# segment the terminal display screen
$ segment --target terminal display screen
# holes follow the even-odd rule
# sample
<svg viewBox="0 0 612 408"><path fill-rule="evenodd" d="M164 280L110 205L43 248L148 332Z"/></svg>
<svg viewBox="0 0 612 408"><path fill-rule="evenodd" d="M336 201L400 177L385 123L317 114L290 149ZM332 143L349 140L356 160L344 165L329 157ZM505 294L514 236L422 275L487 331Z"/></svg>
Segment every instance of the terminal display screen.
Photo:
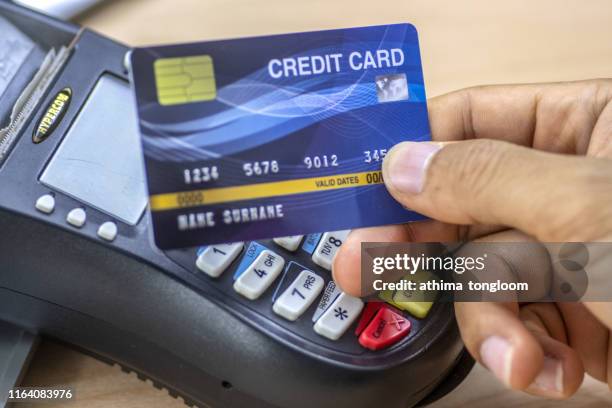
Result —
<svg viewBox="0 0 612 408"><path fill-rule="evenodd" d="M131 225L137 224L147 204L147 197L142 154L135 105L130 87L127 82L106 73L99 79L55 154L50 161L41 176L40 181L47 186L70 196Z"/></svg>

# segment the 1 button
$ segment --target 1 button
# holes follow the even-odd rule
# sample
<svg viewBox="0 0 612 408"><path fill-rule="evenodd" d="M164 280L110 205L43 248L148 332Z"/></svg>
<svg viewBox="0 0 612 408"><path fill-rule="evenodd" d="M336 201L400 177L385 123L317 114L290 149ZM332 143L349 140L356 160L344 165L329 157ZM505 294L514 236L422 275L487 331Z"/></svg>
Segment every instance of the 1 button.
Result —
<svg viewBox="0 0 612 408"><path fill-rule="evenodd" d="M276 253L266 249L261 252L255 260L248 268L234 283L233 287L236 292L253 301L262 295L265 291L278 276L282 270L285 263L284 259Z"/></svg>
<svg viewBox="0 0 612 408"><path fill-rule="evenodd" d="M411 322L402 315L385 304L381 304L381 306L376 314L359 336L359 344L365 348L372 350L379 350L390 347L391 345L395 344L408 335L411 328Z"/></svg>
<svg viewBox="0 0 612 408"><path fill-rule="evenodd" d="M80 208L75 208L68 213L66 220L67 222L75 227L80 228L85 224L86 220L86 214L84 209Z"/></svg>
<svg viewBox="0 0 612 408"><path fill-rule="evenodd" d="M273 311L277 314L288 320L293 321L303 314L312 303L322 290L324 285L324 279L308 270L303 270L298 276L276 301L273 306Z"/></svg>
<svg viewBox="0 0 612 408"><path fill-rule="evenodd" d="M290 236L274 238L273 241L278 245L292 252L297 250L303 238L303 235L294 235Z"/></svg>
<svg viewBox="0 0 612 408"><path fill-rule="evenodd" d="M242 242L237 243L213 245L206 247L199 255L196 260L196 267L201 271L214 278L219 277L237 257L242 250L244 245Z"/></svg>
<svg viewBox="0 0 612 408"><path fill-rule="evenodd" d="M349 234L350 230L341 230L343 231L328 232L324 233L319 243L312 256L313 262L322 267L328 270L331 270L333 259L338 250Z"/></svg>
<svg viewBox="0 0 612 408"><path fill-rule="evenodd" d="M358 298L350 296L345 293L341 293L336 300L317 321L314 326L315 332L322 336L332 340L338 340L355 320L363 308L363 301Z"/></svg>
<svg viewBox="0 0 612 408"><path fill-rule="evenodd" d="M103 223L99 228L97 232L98 236L103 239L110 242L114 240L116 238L117 234L117 227L115 223L110 221Z"/></svg>
<svg viewBox="0 0 612 408"><path fill-rule="evenodd" d="M55 201L54 197L50 194L45 194L37 199L36 204L35 202L35 207L37 210L46 214L50 214L54 209L55 205Z"/></svg>

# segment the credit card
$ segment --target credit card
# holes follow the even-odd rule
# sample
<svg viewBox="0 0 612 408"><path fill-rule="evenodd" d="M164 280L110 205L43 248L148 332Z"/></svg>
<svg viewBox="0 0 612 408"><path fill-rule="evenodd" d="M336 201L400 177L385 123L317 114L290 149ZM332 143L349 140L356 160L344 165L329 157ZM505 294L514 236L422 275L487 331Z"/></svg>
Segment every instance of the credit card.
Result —
<svg viewBox="0 0 612 408"><path fill-rule="evenodd" d="M426 98L416 29L410 23L309 32L142 48L132 51L131 63L150 199L150 207L156 244L163 249L232 242L399 223L421 219L421 215L404 208L391 197L384 187L381 171L382 160L393 145L405 140L420 141L430 140Z"/></svg>

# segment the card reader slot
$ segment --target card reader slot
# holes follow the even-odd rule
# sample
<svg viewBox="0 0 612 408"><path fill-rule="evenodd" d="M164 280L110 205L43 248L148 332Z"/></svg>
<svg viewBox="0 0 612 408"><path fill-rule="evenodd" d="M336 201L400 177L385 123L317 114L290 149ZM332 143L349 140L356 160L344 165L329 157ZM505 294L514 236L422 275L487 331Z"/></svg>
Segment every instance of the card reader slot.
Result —
<svg viewBox="0 0 612 408"><path fill-rule="evenodd" d="M0 38L0 166L8 154L23 128L28 122L58 72L66 60L69 53L67 48L75 37L76 29L67 23L53 20L33 12L19 12L0 1L0 30L3 34Z"/></svg>
<svg viewBox="0 0 612 408"><path fill-rule="evenodd" d="M29 52L27 56L20 65L10 81L3 81L0 79L0 128L6 127L9 123L11 112L13 111L15 103L22 94L24 90L34 77L44 61L46 54L41 48L34 46ZM0 63L5 66L6 54L2 54L7 50L0 43ZM0 72L0 77L4 75L7 72ZM13 62L9 59L9 63Z"/></svg>
<svg viewBox="0 0 612 408"><path fill-rule="evenodd" d="M0 37L0 125L4 125L10 112L14 102L34 75L42 62L44 58L44 52L42 48L6 19L0 16L0 32L3 34Z"/></svg>
<svg viewBox="0 0 612 408"><path fill-rule="evenodd" d="M0 130L0 165L4 161L11 149L22 129L27 123L34 110L57 74L69 56L69 50L63 46L57 53L53 50L49 51L36 75L25 88L13 106L8 125Z"/></svg>

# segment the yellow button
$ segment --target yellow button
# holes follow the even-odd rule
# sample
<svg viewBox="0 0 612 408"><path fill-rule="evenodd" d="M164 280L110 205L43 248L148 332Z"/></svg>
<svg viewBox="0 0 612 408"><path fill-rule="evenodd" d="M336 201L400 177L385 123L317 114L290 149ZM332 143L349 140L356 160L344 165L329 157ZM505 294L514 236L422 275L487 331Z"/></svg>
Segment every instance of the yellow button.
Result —
<svg viewBox="0 0 612 408"><path fill-rule="evenodd" d="M391 297L391 302L388 302L403 310L404 310L418 318L425 318L428 314L433 305L433 302L425 299L431 299L431 296L435 296L436 293L430 291L426 293L420 290L413 291L396 291ZM425 271L419 271L412 275L408 275L401 279L414 282L418 285L421 283L426 282L435 278L435 276L429 272Z"/></svg>
<svg viewBox="0 0 612 408"><path fill-rule="evenodd" d="M425 318L428 314L430 310L434 303L430 301L409 301L410 298L405 296L403 291L399 291L395 294L393 304L397 307L408 312L409 313L418 318Z"/></svg>
<svg viewBox="0 0 612 408"><path fill-rule="evenodd" d="M399 309L403 308L395 302L394 302L393 298L394 294L394 291L388 290L384 290L386 291L380 291L378 295L380 299L389 304Z"/></svg>

